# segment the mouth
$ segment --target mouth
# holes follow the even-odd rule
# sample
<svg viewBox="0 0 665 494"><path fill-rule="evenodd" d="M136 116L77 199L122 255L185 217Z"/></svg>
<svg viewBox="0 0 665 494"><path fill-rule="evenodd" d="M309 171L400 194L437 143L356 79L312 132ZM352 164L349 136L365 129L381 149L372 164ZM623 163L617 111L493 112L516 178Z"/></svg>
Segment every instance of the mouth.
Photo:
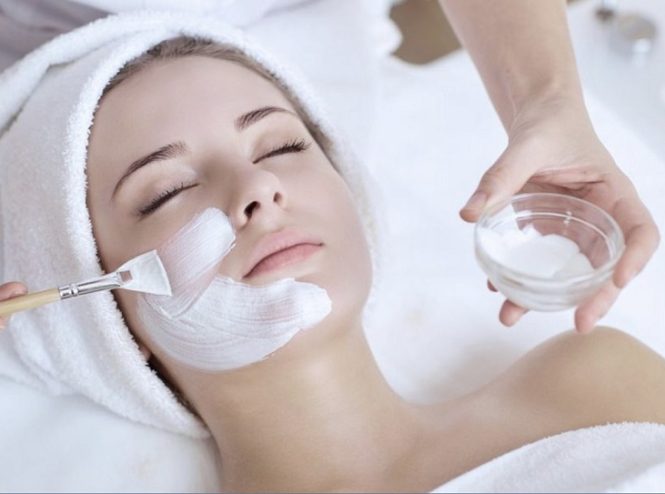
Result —
<svg viewBox="0 0 665 494"><path fill-rule="evenodd" d="M302 262L324 247L323 243L315 238L293 230L284 230L266 236L260 240L251 255L250 267L242 279L251 278Z"/></svg>

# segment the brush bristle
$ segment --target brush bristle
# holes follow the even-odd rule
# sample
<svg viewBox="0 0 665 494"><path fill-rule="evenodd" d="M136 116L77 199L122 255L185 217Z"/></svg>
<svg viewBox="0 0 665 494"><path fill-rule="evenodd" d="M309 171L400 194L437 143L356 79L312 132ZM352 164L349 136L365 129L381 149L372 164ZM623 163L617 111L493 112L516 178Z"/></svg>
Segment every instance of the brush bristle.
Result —
<svg viewBox="0 0 665 494"><path fill-rule="evenodd" d="M130 279L121 288L135 291L160 295L172 295L171 288L166 272L156 250L154 250L138 256L123 264L116 272L128 272Z"/></svg>

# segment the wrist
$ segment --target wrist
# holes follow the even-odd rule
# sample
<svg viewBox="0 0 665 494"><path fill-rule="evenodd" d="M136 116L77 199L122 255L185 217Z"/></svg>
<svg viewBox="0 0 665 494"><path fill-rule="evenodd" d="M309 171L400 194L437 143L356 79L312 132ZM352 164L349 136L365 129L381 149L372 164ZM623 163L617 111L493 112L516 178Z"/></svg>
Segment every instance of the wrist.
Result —
<svg viewBox="0 0 665 494"><path fill-rule="evenodd" d="M523 97L513 99L513 111L507 123L506 130L509 135L535 122L553 119L574 121L578 125L591 124L580 87L573 87L557 84L550 84L534 91Z"/></svg>

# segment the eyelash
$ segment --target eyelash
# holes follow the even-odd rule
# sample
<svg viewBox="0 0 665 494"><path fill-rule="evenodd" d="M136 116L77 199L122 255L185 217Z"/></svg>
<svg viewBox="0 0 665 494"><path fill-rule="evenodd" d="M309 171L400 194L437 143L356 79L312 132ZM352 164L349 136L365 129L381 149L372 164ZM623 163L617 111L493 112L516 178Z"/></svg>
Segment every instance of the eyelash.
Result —
<svg viewBox="0 0 665 494"><path fill-rule="evenodd" d="M187 184L183 182L180 185L166 190L162 192L147 205L141 208L137 212L138 216L142 218L151 214L172 198L179 194L180 192L196 186L199 184L193 183Z"/></svg>
<svg viewBox="0 0 665 494"><path fill-rule="evenodd" d="M161 193L147 205L141 208L137 211L137 215L141 218L146 217L158 209L164 204L183 191L194 187L198 185L197 183L189 183L181 182L181 184L166 190ZM291 153L296 153L304 151L309 148L310 144L303 139L294 139L272 149L252 162L255 164L265 159L284 154Z"/></svg>
<svg viewBox="0 0 665 494"><path fill-rule="evenodd" d="M277 146L258 158L253 161L254 165L262 160L279 155L290 153L296 153L304 151L310 147L310 143L301 138L292 140L285 143Z"/></svg>

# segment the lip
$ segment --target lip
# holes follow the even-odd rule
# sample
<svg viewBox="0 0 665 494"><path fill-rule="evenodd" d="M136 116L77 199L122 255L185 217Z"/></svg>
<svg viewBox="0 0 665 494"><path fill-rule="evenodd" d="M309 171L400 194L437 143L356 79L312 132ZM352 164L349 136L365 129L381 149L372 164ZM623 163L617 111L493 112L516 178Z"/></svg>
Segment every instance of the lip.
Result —
<svg viewBox="0 0 665 494"><path fill-rule="evenodd" d="M245 271L243 279L268 272L281 267L299 262L308 257L320 248L323 244L320 239L294 229L286 229L264 236L256 245L249 258L248 267Z"/></svg>

